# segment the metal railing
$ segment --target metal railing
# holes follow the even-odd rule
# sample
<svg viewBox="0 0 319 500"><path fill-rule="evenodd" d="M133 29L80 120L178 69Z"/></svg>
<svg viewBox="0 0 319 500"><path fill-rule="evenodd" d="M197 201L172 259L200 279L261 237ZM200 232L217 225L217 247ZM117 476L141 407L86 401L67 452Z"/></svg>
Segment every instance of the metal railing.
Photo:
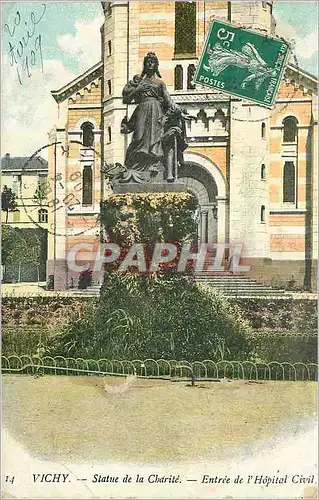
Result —
<svg viewBox="0 0 319 500"><path fill-rule="evenodd" d="M277 362L227 361L229 360L217 361L207 360L190 362L186 360L168 360L162 359L128 360L88 359L57 356L53 357L47 356L12 355L1 357L3 373L30 374L43 374L83 376L87 375L106 376L104 375L122 376L131 375L135 373L138 377L169 380L179 378L186 378L191 379L193 385L197 381L213 380L225 378L241 380L316 381L318 374L318 365L314 363L301 363Z"/></svg>

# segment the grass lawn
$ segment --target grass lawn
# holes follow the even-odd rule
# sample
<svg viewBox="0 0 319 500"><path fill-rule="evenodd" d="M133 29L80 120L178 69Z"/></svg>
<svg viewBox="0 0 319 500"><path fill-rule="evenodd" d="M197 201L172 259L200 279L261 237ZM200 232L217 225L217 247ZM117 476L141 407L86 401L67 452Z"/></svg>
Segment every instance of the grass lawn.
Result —
<svg viewBox="0 0 319 500"><path fill-rule="evenodd" d="M312 382L269 382L251 383L243 381L197 383L198 387L190 387L186 383L137 379L125 394L106 394L103 387L106 379L87 377L46 376L37 378L20 375L3 375L3 424L14 438L20 442L30 454L43 459L95 462L102 461L161 462L199 459L209 455L220 459L235 452L238 447L248 444L258 447L265 440L277 435L294 435L313 417L316 407L316 384ZM123 383L123 379L107 379L112 384Z"/></svg>

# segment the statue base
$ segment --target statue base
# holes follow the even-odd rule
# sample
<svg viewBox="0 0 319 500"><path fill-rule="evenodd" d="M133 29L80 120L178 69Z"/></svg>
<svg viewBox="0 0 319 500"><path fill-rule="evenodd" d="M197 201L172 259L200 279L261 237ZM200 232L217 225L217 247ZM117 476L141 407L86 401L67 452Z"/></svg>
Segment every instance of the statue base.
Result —
<svg viewBox="0 0 319 500"><path fill-rule="evenodd" d="M155 193L159 192L177 193L186 191L185 185L181 183L174 182L170 183L169 182L155 183L137 183L129 182L127 183L115 183L113 186L113 191L115 194L138 193Z"/></svg>

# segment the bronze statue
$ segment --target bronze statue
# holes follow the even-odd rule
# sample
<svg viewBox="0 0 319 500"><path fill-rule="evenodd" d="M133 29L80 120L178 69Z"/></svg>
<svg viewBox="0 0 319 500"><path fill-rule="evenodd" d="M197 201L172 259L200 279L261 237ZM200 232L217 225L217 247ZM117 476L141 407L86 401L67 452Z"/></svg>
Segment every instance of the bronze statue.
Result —
<svg viewBox="0 0 319 500"><path fill-rule="evenodd" d="M134 133L125 157L124 168L125 172L119 173L118 182L136 182L140 183L149 182L174 182L177 177L177 164L183 162L183 151L187 147L185 127L185 119L190 119L186 112L173 102L159 72L159 62L155 52L149 52L144 58L142 75L135 75L125 86L122 93L124 104L134 103L138 105L130 118L126 117L122 120L121 129L122 134Z"/></svg>

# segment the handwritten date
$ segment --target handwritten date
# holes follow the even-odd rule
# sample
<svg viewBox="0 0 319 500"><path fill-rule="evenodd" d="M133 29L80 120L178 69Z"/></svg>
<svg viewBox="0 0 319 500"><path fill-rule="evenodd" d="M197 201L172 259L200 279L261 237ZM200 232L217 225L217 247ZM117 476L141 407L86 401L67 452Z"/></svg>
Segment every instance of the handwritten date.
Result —
<svg viewBox="0 0 319 500"><path fill-rule="evenodd" d="M9 35L9 39L8 43L9 47L10 66L15 66L19 82L22 86L23 81L22 74L26 74L29 79L32 75L31 68L39 65L43 73L42 35L36 32L37 26L45 15L46 9L46 5L42 3L42 12L36 15L32 10L28 19L23 19L19 10L17 11L14 17L13 22L4 24L4 31Z"/></svg>

